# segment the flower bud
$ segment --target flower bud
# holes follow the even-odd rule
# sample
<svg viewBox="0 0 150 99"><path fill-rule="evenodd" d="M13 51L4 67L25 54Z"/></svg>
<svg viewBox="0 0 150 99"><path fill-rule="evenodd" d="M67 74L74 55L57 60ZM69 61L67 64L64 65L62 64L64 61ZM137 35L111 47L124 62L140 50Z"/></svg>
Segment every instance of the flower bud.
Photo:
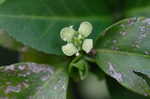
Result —
<svg viewBox="0 0 150 99"><path fill-rule="evenodd" d="M89 53L93 47L93 40L91 39L86 39L83 41L82 48L86 53Z"/></svg>
<svg viewBox="0 0 150 99"><path fill-rule="evenodd" d="M91 26L93 25L88 22L82 22L80 25L79 30L78 30L80 34L84 37L86 37L90 35L92 31L93 27Z"/></svg>
<svg viewBox="0 0 150 99"><path fill-rule="evenodd" d="M65 41L71 41L75 33L75 30L73 28L69 27L66 27L62 29L60 33L61 39L63 39Z"/></svg>
<svg viewBox="0 0 150 99"><path fill-rule="evenodd" d="M71 43L69 43L65 45L63 47L62 45L62 50L65 55L70 56L71 56L77 53L78 51L76 47Z"/></svg>

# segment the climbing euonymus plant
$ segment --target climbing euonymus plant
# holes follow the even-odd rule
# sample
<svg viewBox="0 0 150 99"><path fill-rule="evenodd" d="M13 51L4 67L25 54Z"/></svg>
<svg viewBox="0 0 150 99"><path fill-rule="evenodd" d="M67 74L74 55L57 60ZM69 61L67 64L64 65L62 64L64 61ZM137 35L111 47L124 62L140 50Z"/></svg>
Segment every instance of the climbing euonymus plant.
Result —
<svg viewBox="0 0 150 99"><path fill-rule="evenodd" d="M140 4L140 10L135 9L129 10L133 7L126 7L127 11L123 13L126 16L134 16L136 17L127 18L110 25L112 23L111 12L108 6L113 6L106 3L107 0L76 0L73 2L69 0L55 0L55 2L50 0L0 0L0 45L17 51L20 53L20 63L13 64L8 66L0 66L0 99L68 99L67 95L70 93L68 88L69 82L69 78L79 82L87 78L91 72L95 72L90 68L99 68L100 72L109 76L116 80L120 84L127 89L134 92L147 97L150 96L150 25L149 10L144 10L149 8L149 6L143 9ZM131 0L126 3L132 6ZM99 72L94 74L100 76ZM139 17L144 16L146 17Z"/></svg>

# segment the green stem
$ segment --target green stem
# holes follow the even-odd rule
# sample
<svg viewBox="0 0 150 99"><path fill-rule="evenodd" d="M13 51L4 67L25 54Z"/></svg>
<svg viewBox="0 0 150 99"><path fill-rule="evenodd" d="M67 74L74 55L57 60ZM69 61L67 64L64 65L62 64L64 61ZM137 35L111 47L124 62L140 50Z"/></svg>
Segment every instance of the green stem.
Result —
<svg viewBox="0 0 150 99"><path fill-rule="evenodd" d="M95 63L96 63L96 62L95 58L90 58L92 57L85 56L84 59L90 62Z"/></svg>

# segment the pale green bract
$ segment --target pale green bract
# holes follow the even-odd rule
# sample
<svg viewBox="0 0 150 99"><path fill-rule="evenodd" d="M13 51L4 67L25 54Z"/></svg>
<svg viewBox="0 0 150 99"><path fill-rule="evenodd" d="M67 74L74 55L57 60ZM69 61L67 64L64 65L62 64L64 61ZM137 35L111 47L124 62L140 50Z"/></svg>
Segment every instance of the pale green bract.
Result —
<svg viewBox="0 0 150 99"><path fill-rule="evenodd" d="M88 37L92 32L92 30L93 28L91 23L87 22L82 22L80 25L79 30L78 30L80 34L84 37Z"/></svg>
<svg viewBox="0 0 150 99"><path fill-rule="evenodd" d="M93 47L93 40L91 39L86 39L83 41L82 48L86 53L89 53Z"/></svg>
<svg viewBox="0 0 150 99"><path fill-rule="evenodd" d="M71 56L77 53L78 51L76 47L71 43L69 43L65 45L63 47L62 45L62 50L65 55L70 56Z"/></svg>
<svg viewBox="0 0 150 99"><path fill-rule="evenodd" d="M61 39L65 40L63 41L69 41L67 42L71 41L75 33L75 30L71 27L66 27L62 29L60 33Z"/></svg>

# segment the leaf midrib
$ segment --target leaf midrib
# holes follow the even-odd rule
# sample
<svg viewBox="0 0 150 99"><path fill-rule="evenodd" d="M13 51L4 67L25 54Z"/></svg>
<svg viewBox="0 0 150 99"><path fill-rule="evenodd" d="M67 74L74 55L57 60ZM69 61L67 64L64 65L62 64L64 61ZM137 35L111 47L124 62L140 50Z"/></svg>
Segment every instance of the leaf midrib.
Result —
<svg viewBox="0 0 150 99"><path fill-rule="evenodd" d="M80 20L85 19L83 20L90 19L95 20L99 20L103 18L111 18L108 16L93 16L95 17L91 16L68 16L70 17L66 16L60 16L62 17L58 16L41 16L31 15L33 16L27 15L0 15L0 17L4 17L7 18L5 17L14 18L19 18L32 19L41 19L54 20L59 20L57 19L61 20L59 19L64 20Z"/></svg>
<svg viewBox="0 0 150 99"><path fill-rule="evenodd" d="M118 54L122 55L133 56L139 56L147 58L150 58L150 55L146 55L139 53L134 52L122 51L113 50L105 49L97 49L96 52L107 53L116 54L120 55Z"/></svg>

